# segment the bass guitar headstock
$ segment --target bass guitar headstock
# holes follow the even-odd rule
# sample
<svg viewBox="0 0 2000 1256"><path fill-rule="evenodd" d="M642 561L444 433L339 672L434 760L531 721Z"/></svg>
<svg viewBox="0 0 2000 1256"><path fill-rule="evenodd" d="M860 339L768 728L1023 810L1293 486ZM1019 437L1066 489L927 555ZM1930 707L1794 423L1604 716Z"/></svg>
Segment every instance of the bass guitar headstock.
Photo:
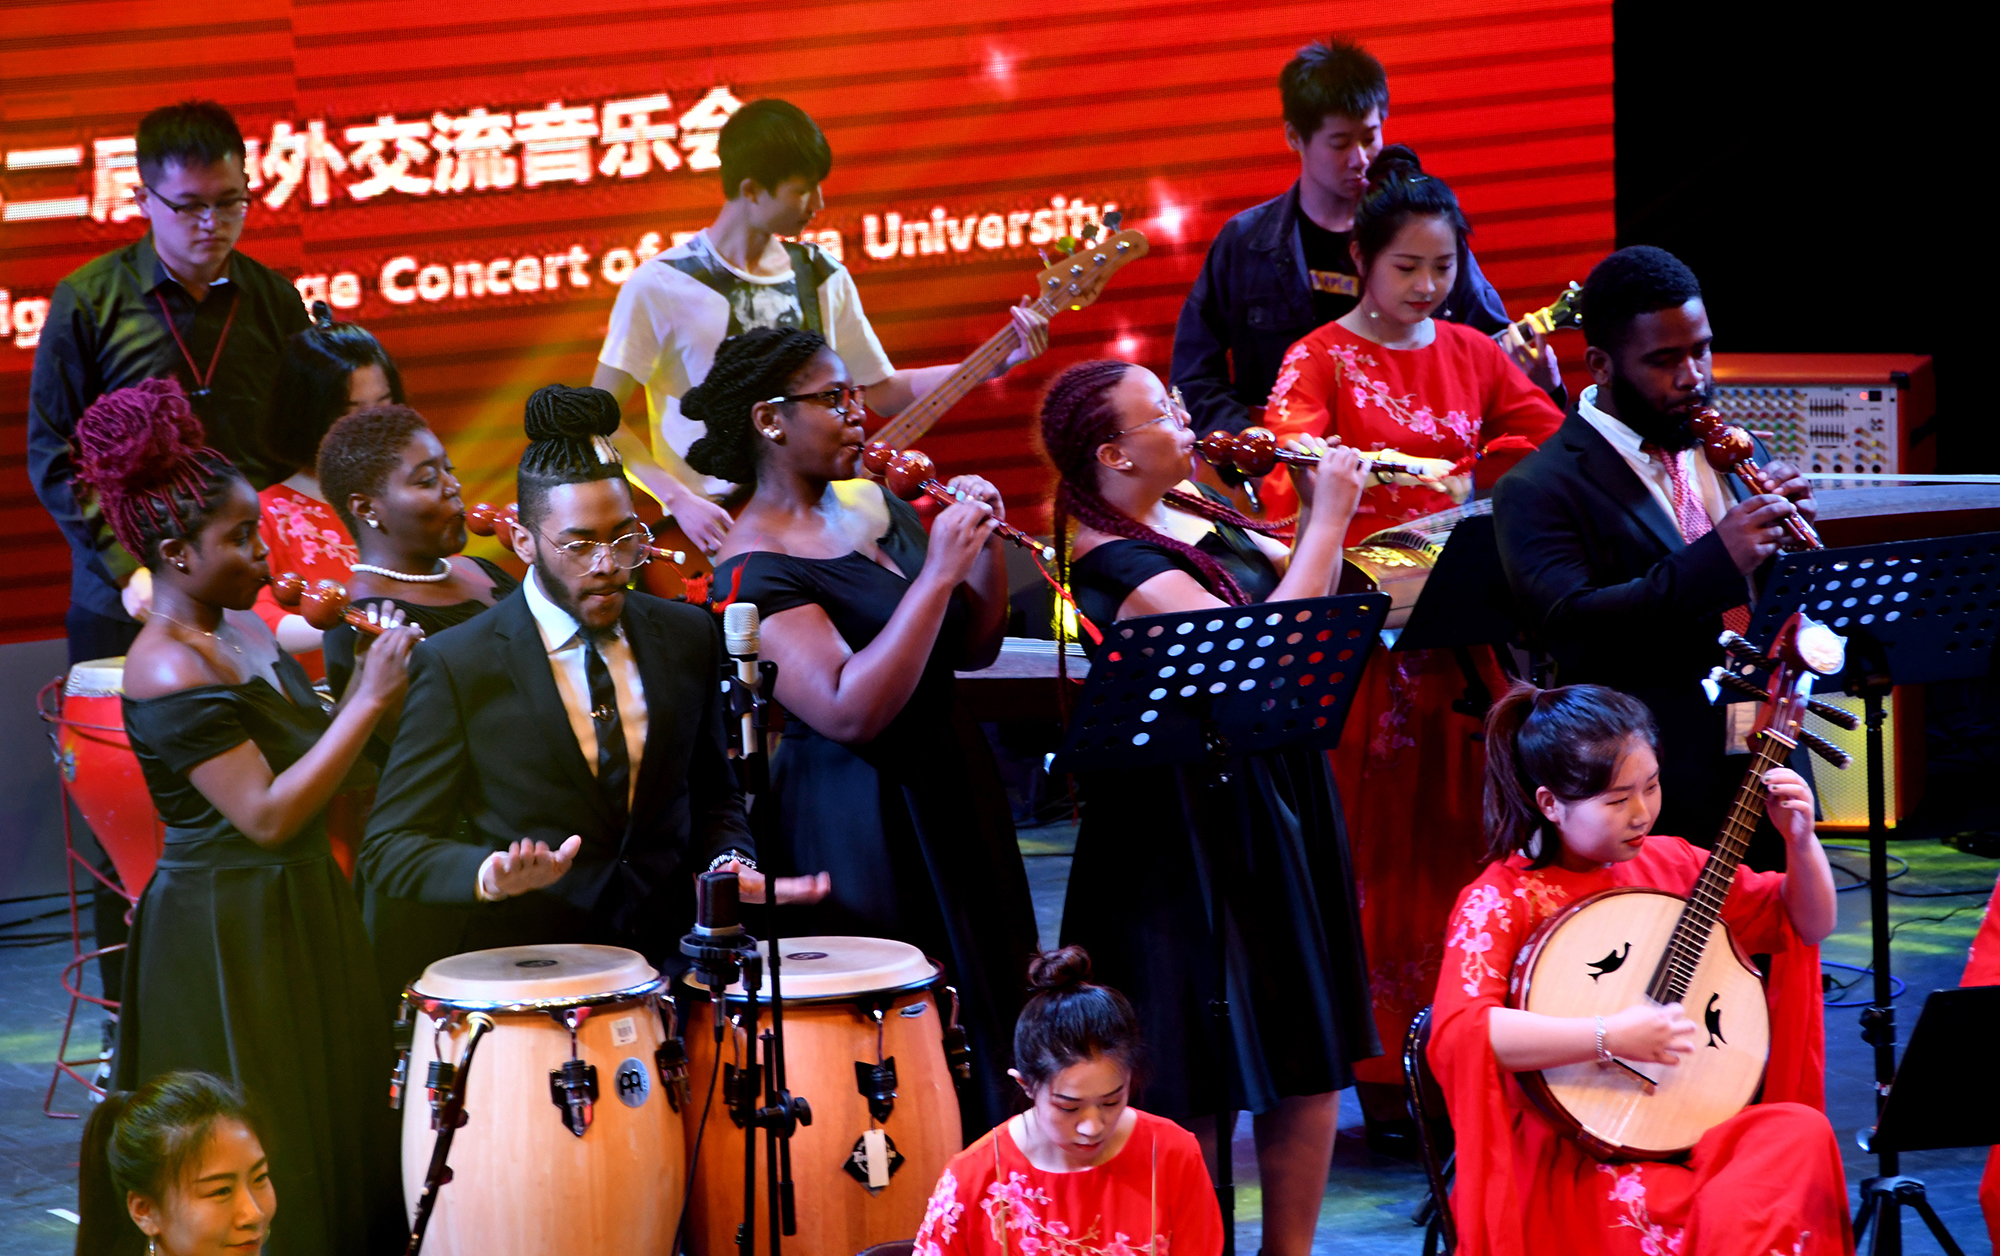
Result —
<svg viewBox="0 0 2000 1256"><path fill-rule="evenodd" d="M1118 229L1122 217L1115 212L1106 215L1105 228L1110 234L1100 235L1097 223L1086 225L1082 239L1065 235L1054 242L1056 248L1068 255L1047 266L1036 278L1036 295L1050 314L1059 309L1079 310L1094 302L1120 268L1146 254L1150 245L1143 234L1135 229Z"/></svg>
<svg viewBox="0 0 2000 1256"><path fill-rule="evenodd" d="M1859 725L1853 714L1811 697L1815 677L1838 675L1845 665L1845 639L1802 612L1795 612L1778 631L1768 651L1760 651L1735 632L1724 632L1720 641L1734 664L1769 672L1763 685L1738 671L1716 667L1704 684L1714 702L1723 688L1762 700L1756 723L1756 735L1773 737L1789 746L1803 744L1835 767L1845 769L1851 762L1851 755L1803 726L1808 711L1850 731Z"/></svg>
<svg viewBox="0 0 2000 1256"><path fill-rule="evenodd" d="M1582 291L1578 283L1572 280L1564 291L1549 305L1526 315L1521 321L1533 331L1546 335L1558 330L1581 327Z"/></svg>

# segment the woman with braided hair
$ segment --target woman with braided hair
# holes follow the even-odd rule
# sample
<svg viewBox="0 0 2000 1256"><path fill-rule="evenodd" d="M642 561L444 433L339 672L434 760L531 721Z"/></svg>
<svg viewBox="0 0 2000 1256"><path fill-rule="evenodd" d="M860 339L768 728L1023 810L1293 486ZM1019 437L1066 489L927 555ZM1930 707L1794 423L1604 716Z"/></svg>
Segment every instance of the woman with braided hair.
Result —
<svg viewBox="0 0 2000 1256"><path fill-rule="evenodd" d="M285 1185L287 1212L275 1222L268 1250L274 1254L382 1251L395 1248L402 1228L394 1125L379 1092L392 1058L388 1030L369 980L372 964L353 894L329 849L324 814L384 711L401 698L418 629L394 626L364 654L347 696L329 718L302 669L251 608L269 578L256 494L228 459L201 444L202 430L177 382L153 380L101 397L78 421L79 477L95 494L120 543L153 573L152 610L124 664L124 714L127 733L167 832L164 852L134 911L114 1065L117 1087L129 1090L170 1071L194 1069L232 1078L269 1117L272 1176Z"/></svg>
<svg viewBox="0 0 2000 1256"><path fill-rule="evenodd" d="M946 507L926 534L913 508L876 484L854 478L863 440L862 392L820 335L794 329L762 329L723 341L707 379L683 398L683 410L708 428L687 454L692 467L755 488L718 554L716 593L760 607L763 656L779 663L776 697L791 718L773 766L772 790L755 804L760 851L774 872L831 871L833 891L794 932L883 936L911 943L942 962L959 995L977 1072L961 1109L968 1140L1007 1116L1010 1085L1003 1071L1029 957L1038 950L1031 898L997 768L982 731L955 702L954 669L986 667L997 656L1007 611L1006 569L992 525L1005 510L997 490L975 475L950 481L971 499Z"/></svg>
<svg viewBox="0 0 2000 1256"><path fill-rule="evenodd" d="M1138 1102L1195 1129L1214 1156L1216 1113L1253 1112L1263 1204L1263 1247L1271 1256L1307 1256L1332 1160L1338 1091L1352 1083L1352 1061L1377 1054L1347 846L1337 795L1323 753L1306 750L1250 757L1243 775L1248 807L1241 817L1178 768L1096 772L1081 779L1084 805L1063 920L1063 944L1087 947L1103 980L1131 996L1156 1066ZM1349 450L1307 438L1298 445L1322 456L1317 469L1297 476L1303 506L1291 551L1248 530L1249 521L1187 487L1194 441L1186 410L1150 371L1121 362L1096 360L1071 367L1052 383L1040 413L1043 444L1059 476L1055 504L1057 534L1073 519L1068 578L1080 612L1098 626L1144 615L1327 595L1340 565L1341 539L1362 489L1361 461ZM1210 932L1189 924L1209 919L1212 890L1204 872L1204 833L1240 831L1248 836L1231 847L1240 872L1222 885L1228 909L1226 980L1218 983ZM1221 1052L1206 1009L1220 992L1229 1001L1233 1039Z"/></svg>

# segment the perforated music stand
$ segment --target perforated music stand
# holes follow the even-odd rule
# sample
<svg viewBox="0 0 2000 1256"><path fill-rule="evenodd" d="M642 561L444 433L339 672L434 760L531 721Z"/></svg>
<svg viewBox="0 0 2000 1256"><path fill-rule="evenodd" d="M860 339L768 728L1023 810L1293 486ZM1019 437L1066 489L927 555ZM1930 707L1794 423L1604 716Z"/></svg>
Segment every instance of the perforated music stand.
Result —
<svg viewBox="0 0 2000 1256"><path fill-rule="evenodd" d="M1234 1253L1234 1200L1231 1161L1233 1045L1227 994L1227 840L1249 838L1250 808L1242 768L1244 757L1297 747L1323 751L1337 744L1361 675L1391 605L1387 594L1369 593L1158 615L1120 621L1108 627L1051 773L1162 767L1200 768L1205 790L1232 792L1226 812L1237 817L1237 833L1202 832L1198 810L1184 787L1178 791L1188 828L1199 835L1194 852L1198 869L1208 882L1218 990L1210 1005L1218 1043L1222 1096L1217 1122L1217 1197L1224 1221L1224 1256Z"/></svg>
<svg viewBox="0 0 2000 1256"><path fill-rule="evenodd" d="M1490 513L1467 516L1455 524L1401 631L1389 648L1398 651L1450 649L1465 681L1465 693L1451 704L1455 711L1482 723L1492 704L1492 695L1470 652L1476 646L1509 646L1519 635L1511 592L1501 563L1494 518ZM1496 650L1496 661L1511 678L1517 675L1516 665L1506 649Z"/></svg>
<svg viewBox="0 0 2000 1256"><path fill-rule="evenodd" d="M1844 690L1864 699L1869 817L1872 1001L1861 1013L1862 1037L1874 1047L1878 1122L1883 1120L1888 1089L1897 1075L1888 911L1884 701L1895 685L1982 677L1989 672L2000 623L2000 532L1783 554L1765 584L1747 636L1765 648L1791 612L1802 610L1848 638ZM1872 1253L1901 1256L1901 1207L1914 1207L1941 1236L1942 1228L1929 1208L1921 1180L1899 1175L1899 1146L1886 1138L1863 1146L1878 1157L1878 1175L1864 1182L1856 1224L1857 1242L1870 1222L1877 1227ZM1959 1250L1944 1236L1948 1251Z"/></svg>

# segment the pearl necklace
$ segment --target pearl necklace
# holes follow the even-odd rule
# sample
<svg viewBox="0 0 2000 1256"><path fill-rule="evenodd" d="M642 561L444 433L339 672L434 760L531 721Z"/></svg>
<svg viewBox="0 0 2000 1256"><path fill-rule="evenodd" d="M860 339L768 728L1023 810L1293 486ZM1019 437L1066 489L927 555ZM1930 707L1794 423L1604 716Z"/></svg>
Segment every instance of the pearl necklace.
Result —
<svg viewBox="0 0 2000 1256"><path fill-rule="evenodd" d="M416 574L404 573L373 564L363 563L352 564L351 570L359 572L368 572L399 581L421 583L439 583L449 578L453 569L447 560L438 559L440 570L431 574Z"/></svg>

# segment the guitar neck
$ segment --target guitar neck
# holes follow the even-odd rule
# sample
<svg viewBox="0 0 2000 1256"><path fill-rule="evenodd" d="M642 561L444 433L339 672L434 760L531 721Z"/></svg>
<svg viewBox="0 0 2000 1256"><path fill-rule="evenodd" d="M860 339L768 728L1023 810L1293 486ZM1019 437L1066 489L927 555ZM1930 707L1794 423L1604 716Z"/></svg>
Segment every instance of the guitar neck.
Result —
<svg viewBox="0 0 2000 1256"><path fill-rule="evenodd" d="M897 449L908 448L930 430L941 416L975 386L987 379L998 365L1014 350L1018 340L1011 321L960 362L954 370L933 389L907 407L876 432L873 438ZM1059 306L1044 296L1031 307L1046 317L1053 317Z"/></svg>
<svg viewBox="0 0 2000 1256"><path fill-rule="evenodd" d="M1659 1005L1681 1001L1701 960L1706 945L1764 809L1764 774L1784 764L1794 744L1766 730L1761 736L1759 748L1737 792L1719 838L1693 888L1646 993Z"/></svg>

